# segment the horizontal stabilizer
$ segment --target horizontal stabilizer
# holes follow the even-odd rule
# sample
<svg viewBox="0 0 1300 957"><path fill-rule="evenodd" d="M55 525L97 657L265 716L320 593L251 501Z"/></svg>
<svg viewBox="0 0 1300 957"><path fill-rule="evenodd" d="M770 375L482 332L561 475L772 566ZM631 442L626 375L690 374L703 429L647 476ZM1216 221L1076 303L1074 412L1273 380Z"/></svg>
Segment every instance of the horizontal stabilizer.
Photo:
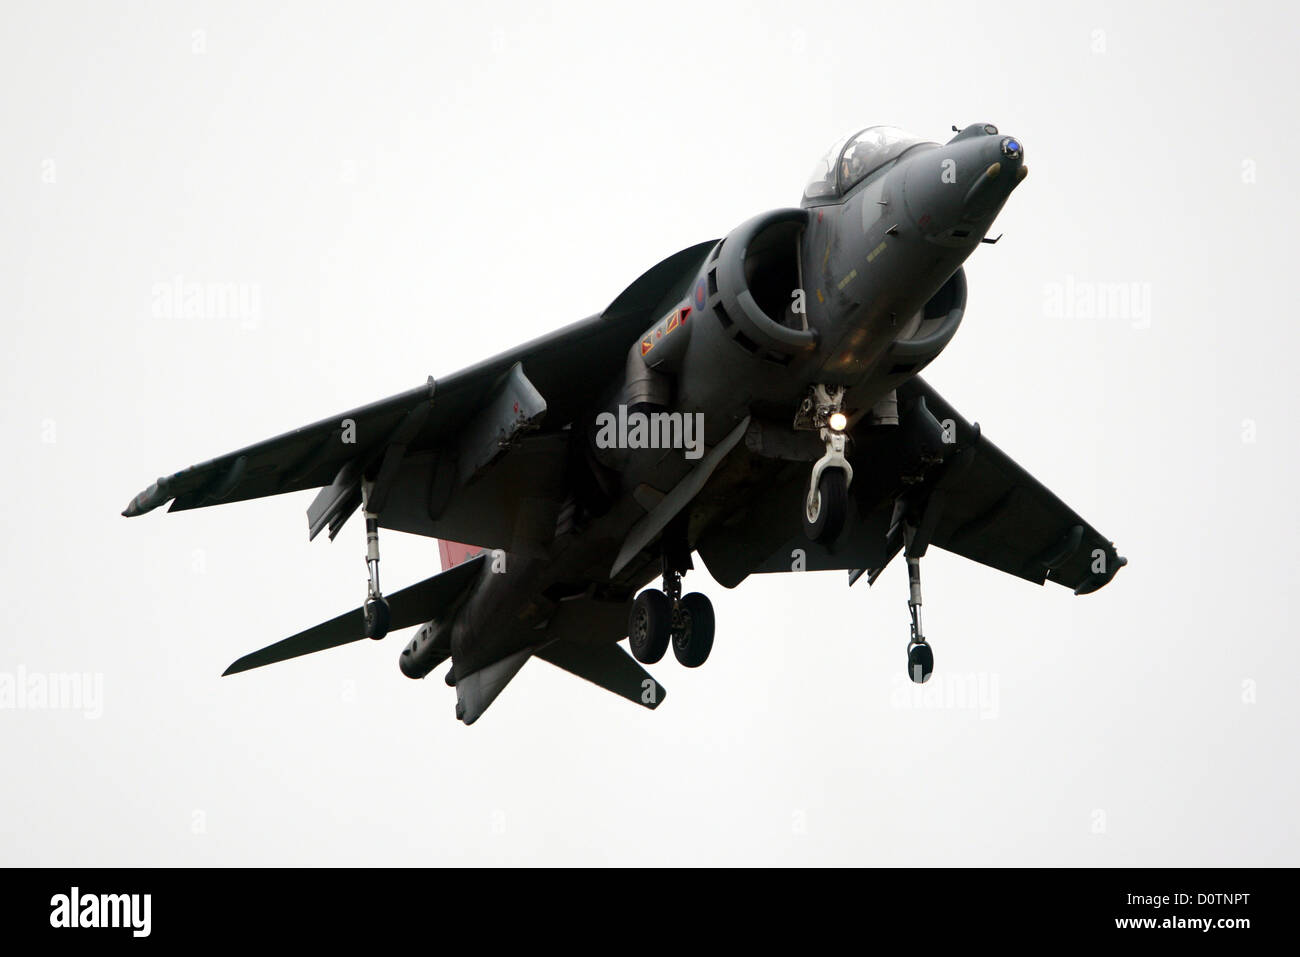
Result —
<svg viewBox="0 0 1300 957"><path fill-rule="evenodd" d="M617 643L592 643L560 640L544 646L535 655L564 670L652 710L656 708L666 695L666 689L656 681Z"/></svg>
<svg viewBox="0 0 1300 957"><path fill-rule="evenodd" d="M528 660L532 653L532 649L525 649L510 656L456 680L455 686L458 700L456 716L467 725L473 724L487 709Z"/></svg>
<svg viewBox="0 0 1300 957"><path fill-rule="evenodd" d="M478 576L484 557L480 555L453 568L387 596L391 617L390 630L396 630L420 624L443 615ZM364 617L362 609L358 608L238 659L222 675L229 675L342 645L364 638Z"/></svg>

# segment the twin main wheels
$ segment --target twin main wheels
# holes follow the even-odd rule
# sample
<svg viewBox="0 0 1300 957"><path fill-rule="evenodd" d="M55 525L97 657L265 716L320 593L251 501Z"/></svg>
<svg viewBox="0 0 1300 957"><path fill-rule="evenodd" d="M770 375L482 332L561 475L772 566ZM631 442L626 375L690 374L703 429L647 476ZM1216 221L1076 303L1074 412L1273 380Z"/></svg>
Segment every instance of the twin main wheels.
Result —
<svg viewBox="0 0 1300 957"><path fill-rule="evenodd" d="M647 589L639 594L634 601L629 621L629 644L634 657L641 663L654 664L662 659L671 640L675 657L686 667L699 667L708 659L713 643L715 620L712 604L704 594L689 593L679 600L675 612L670 598L661 590Z"/></svg>

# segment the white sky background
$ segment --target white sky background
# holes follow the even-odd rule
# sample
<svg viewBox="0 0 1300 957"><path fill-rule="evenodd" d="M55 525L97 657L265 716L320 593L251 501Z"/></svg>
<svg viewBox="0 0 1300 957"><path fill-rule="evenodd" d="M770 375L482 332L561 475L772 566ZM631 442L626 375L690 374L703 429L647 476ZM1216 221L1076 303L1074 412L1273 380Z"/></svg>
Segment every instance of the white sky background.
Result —
<svg viewBox="0 0 1300 957"><path fill-rule="evenodd" d="M1294 434L1296 131L1294 14L1272 4L870 5L472 5L63 4L6 2L0 21L0 311L4 326L0 532L5 620L0 672L102 674L103 717L51 709L0 709L0 864L1300 864L1297 832ZM306 494L127 521L117 513L155 477L419 384L597 311L657 260L771 207L795 205L811 164L838 135L888 122L937 140L980 120L1022 138L1031 172L994 227L1007 238L971 257L964 327L926 377L989 437L1118 543L1131 565L1093 597L1025 583L934 549L924 563L926 623L941 680L985 682L982 707L905 707L906 570L899 562L873 587L845 588L843 573L755 578L728 592L699 570L686 584L713 597L720 625L711 661L693 673L668 659L651 669L670 693L651 714L537 661L529 665L473 729L459 725L441 671L414 683L396 669L406 632L227 679L218 676L234 658L356 605L364 595L363 526L355 517L336 542L306 542ZM261 296L257 319L155 317L154 284L243 283ZM1122 281L1150 291L1150 318L1049 316L1048 292ZM382 537L384 584L392 591L436 569L434 542L390 533Z"/></svg>

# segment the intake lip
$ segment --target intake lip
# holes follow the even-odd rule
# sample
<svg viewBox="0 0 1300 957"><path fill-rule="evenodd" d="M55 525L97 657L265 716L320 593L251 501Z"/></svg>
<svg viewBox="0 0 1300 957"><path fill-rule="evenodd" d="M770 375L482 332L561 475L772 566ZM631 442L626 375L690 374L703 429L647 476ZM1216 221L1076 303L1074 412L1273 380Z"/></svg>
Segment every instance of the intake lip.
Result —
<svg viewBox="0 0 1300 957"><path fill-rule="evenodd" d="M732 338L742 335L759 349L782 355L792 355L811 351L817 347L817 332L813 329L794 329L782 324L765 312L757 303L746 279L745 264L751 245L767 230L780 225L806 226L810 215L808 209L789 208L774 210L752 218L739 226L723 240L715 262L710 263L709 273L711 294L707 303L716 312L722 306L722 312L734 326Z"/></svg>

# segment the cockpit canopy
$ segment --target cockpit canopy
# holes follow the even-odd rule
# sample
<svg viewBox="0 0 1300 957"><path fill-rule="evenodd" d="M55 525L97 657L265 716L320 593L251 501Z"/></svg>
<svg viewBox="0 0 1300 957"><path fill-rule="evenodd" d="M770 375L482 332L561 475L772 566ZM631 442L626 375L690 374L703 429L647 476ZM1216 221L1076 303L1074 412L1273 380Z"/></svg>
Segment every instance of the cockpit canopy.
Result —
<svg viewBox="0 0 1300 957"><path fill-rule="evenodd" d="M926 140L890 126L873 126L839 139L816 165L809 179L803 195L803 205L831 202L842 196L863 179L913 146Z"/></svg>

